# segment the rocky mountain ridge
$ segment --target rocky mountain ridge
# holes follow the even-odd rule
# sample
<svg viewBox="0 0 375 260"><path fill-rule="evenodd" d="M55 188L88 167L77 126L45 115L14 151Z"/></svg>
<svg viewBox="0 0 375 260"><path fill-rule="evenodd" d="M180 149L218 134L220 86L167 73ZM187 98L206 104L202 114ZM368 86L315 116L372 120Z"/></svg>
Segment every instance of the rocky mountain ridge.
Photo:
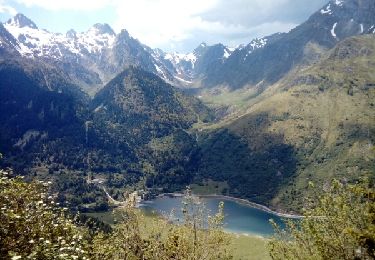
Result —
<svg viewBox="0 0 375 260"><path fill-rule="evenodd" d="M371 0L332 0L321 9L311 15L308 20L287 33L274 35L265 47L255 51L245 49L240 49L233 53L217 71L207 74L204 80L203 85L207 87L213 87L223 85L227 86L231 89L238 89L244 86L249 85L255 86L261 83L267 86L273 84L279 80L295 67L302 64L307 53L316 52L316 50L309 49L310 44L315 44L318 49L331 49L340 41L352 36L364 34L371 34L375 33L375 2ZM318 50L316 56L317 61L320 58Z"/></svg>
<svg viewBox="0 0 375 260"><path fill-rule="evenodd" d="M126 29L116 34L108 24L95 24L87 32L78 33L73 30L68 31L65 35L53 33L38 28L36 24L22 14L18 14L4 24L0 31L2 37L1 44L2 48L25 57L36 58L57 66L62 69L80 86L88 93L94 94L127 66L132 65L138 66L159 76L169 83L186 88L210 88L218 86L226 86L231 90L251 85L255 86L261 84L267 86L277 81L297 65L303 64L306 55L310 55L309 59L315 55L319 60L319 51L308 49L309 45L313 44L322 49L330 49L338 42L350 36L375 33L375 3L370 0L332 0L312 15L308 20L287 33L280 33L254 40L247 44L232 48L219 44L209 46L203 42L192 52L187 54L167 53L159 49L152 49L130 36Z"/></svg>
<svg viewBox="0 0 375 260"><path fill-rule="evenodd" d="M130 36L128 32L124 30L117 34L113 30L108 24L95 24L86 32L79 33L70 29L65 35L41 29L32 21L22 14L18 14L2 25L2 35L1 46L9 52L17 53L22 57L41 60L48 63L53 64L65 71L72 79L88 93L94 94L110 80L128 65L138 66L159 76L167 82L180 86L189 86L195 77L202 74L202 64L197 67L201 69L196 69L195 63L201 64L214 63L206 59L212 59L221 63L232 53L230 49L220 44L217 51L210 54L208 50L215 49L215 46L200 46L192 53L187 54L171 53L166 53L158 49L152 49Z"/></svg>

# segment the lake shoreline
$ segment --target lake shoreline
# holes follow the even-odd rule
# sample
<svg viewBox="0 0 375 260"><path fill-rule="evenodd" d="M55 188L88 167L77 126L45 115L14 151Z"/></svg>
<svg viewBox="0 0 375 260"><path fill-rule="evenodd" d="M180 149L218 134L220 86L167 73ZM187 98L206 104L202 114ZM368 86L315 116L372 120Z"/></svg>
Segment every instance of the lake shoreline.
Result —
<svg viewBox="0 0 375 260"><path fill-rule="evenodd" d="M275 211L267 207L267 206L252 202L246 199L237 198L229 196L212 194L213 195L195 195L202 198L214 198L227 200L235 202L247 206L261 210L268 213L273 214L280 217L287 218L296 219L300 219L304 217L301 215L294 214L288 213L283 213ZM179 193L163 193L157 196L157 197L170 196L177 197L181 197L185 194Z"/></svg>

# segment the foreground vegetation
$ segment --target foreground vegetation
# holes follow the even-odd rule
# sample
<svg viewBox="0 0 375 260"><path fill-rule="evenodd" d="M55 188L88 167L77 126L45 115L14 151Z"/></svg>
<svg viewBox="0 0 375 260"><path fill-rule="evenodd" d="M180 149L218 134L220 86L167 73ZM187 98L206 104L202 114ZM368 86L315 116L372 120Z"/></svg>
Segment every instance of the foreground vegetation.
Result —
<svg viewBox="0 0 375 260"><path fill-rule="evenodd" d="M232 255L234 260L260 260L258 259L266 260L271 259L267 247L268 239L252 235L240 234L228 233L227 236L229 240L228 250L230 251ZM116 210L112 211L91 213L85 213L85 215L91 216L96 218L108 224L113 225L118 222L121 218L121 210ZM159 215L151 214L145 214L142 218L141 232L146 232L154 230L158 228L159 222Z"/></svg>
<svg viewBox="0 0 375 260"><path fill-rule="evenodd" d="M2 259L21 259L25 258L34 259L232 259L229 249L230 236L222 231L223 211L223 205L220 205L217 214L207 218L204 211L190 194L186 194L183 206L184 220L182 225L174 225L163 219L153 219L158 222L151 225L146 218L130 204L129 207L124 208L121 215L122 221L111 230L106 232L94 227L89 228L76 217L72 217L63 209L55 205L54 196L49 193L49 183L39 182L26 183L19 177L10 177L8 172L0 170L0 206L1 210L0 229L0 255Z"/></svg>
<svg viewBox="0 0 375 260"><path fill-rule="evenodd" d="M276 234L271 240L228 234L222 231L223 215L223 204L219 204L218 213L207 218L207 213L196 198L187 191L182 207L184 217L180 225L173 224L164 219L145 216L133 208L131 203L117 214L118 223L111 228L107 228L84 221L82 217L68 214L67 209L61 208L55 202L55 195L50 192L50 183L36 181L28 183L19 177L12 177L10 171L0 170L0 259L166 259L309 259L373 259L375 255L375 192L372 184L367 181L363 181L357 184L343 184L335 180L331 187L325 189L325 194L318 199L306 199L305 217L299 222L288 222L287 230L282 230L275 225Z"/></svg>
<svg viewBox="0 0 375 260"><path fill-rule="evenodd" d="M306 201L307 209L301 222L296 223L289 220L287 230L282 230L275 225L277 233L273 239L269 244L270 253L273 259L303 259L307 260L332 259L375 259L375 190L367 181L363 181L355 185L343 184L337 181L333 181L332 186L318 199Z"/></svg>

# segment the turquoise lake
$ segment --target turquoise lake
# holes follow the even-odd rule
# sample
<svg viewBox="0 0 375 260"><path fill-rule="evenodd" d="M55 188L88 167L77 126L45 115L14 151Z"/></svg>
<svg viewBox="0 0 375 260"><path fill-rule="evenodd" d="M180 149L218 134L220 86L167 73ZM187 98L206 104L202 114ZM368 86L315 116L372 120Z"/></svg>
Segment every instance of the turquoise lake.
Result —
<svg viewBox="0 0 375 260"><path fill-rule="evenodd" d="M208 210L213 213L217 212L218 205L220 201L224 202L225 223L224 228L227 231L235 233L258 235L266 237L272 236L274 232L269 220L272 219L277 223L283 227L283 218L271 213L266 212L234 201L220 198L200 198ZM157 198L151 201L146 201L142 203L141 207L147 212L153 211L166 216L173 210L176 218L182 218L181 208L182 206L181 197L170 197L166 196Z"/></svg>

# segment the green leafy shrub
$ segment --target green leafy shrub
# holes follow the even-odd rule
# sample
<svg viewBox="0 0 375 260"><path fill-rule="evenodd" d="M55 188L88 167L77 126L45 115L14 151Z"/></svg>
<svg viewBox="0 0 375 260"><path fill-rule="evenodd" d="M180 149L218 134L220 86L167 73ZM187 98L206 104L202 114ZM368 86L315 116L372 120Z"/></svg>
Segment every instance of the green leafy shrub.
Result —
<svg viewBox="0 0 375 260"><path fill-rule="evenodd" d="M0 170L0 258L10 259L19 259L23 258L34 259L88 259L88 244L87 233L84 229L77 227L74 220L68 217L65 209L57 207L53 197L48 192L49 183L39 182L35 181L31 183L24 182L21 177L14 177L13 179L7 171Z"/></svg>
<svg viewBox="0 0 375 260"><path fill-rule="evenodd" d="M223 213L223 204L220 205L218 213L208 219L202 216L203 208L189 193L186 197L186 202L183 206L184 210L185 221L183 225L175 225L164 219L154 218L147 218L131 204L123 209L123 221L106 232L102 232L94 227L90 230L78 224L78 217L74 218L70 217L66 208L60 208L54 200L55 196L50 193L50 183L36 181L29 183L24 182L21 177L12 177L9 172L0 169L0 259L124 259L216 259L231 259L228 248L229 236L222 231Z"/></svg>
<svg viewBox="0 0 375 260"><path fill-rule="evenodd" d="M289 221L287 230L282 230L275 225L276 234L269 244L270 253L273 259L375 259L375 191L368 181L363 181L356 185L344 184L337 181L333 181L332 185L326 193L316 199L306 202L309 208L304 212L304 217L299 223Z"/></svg>

